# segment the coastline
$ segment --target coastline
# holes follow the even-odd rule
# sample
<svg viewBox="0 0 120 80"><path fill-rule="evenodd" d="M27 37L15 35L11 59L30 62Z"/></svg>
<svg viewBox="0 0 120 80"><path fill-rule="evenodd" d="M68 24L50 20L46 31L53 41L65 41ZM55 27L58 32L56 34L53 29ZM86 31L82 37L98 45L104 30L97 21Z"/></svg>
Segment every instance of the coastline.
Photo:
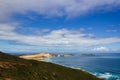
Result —
<svg viewBox="0 0 120 80"><path fill-rule="evenodd" d="M2 64L1 62L0 70L2 70L2 72L0 72L0 75L1 73L0 79L5 80L29 80L27 79L32 80L80 80L78 79L85 80L104 80L100 78L98 78L95 76L87 72L80 70L64 66L62 66L62 65L49 62L45 62L45 61L43 62L35 60L29 60L20 58L17 56L6 54L1 52L0 55L1 55L0 57Z"/></svg>
<svg viewBox="0 0 120 80"><path fill-rule="evenodd" d="M99 78L104 78L105 80L119 80L120 79L120 76L116 74L112 73L110 71L101 72L101 71L100 72L99 71L98 72L96 70L92 70L91 69L89 70L89 68L85 68L82 66L81 68L80 66L74 66L73 62L72 64L70 63L71 61L66 61L66 59L63 58L47 58L45 59L45 62L51 62L51 63L54 63L59 65L61 65L66 67L73 68L73 69L78 69L78 70L81 70L85 72L87 72ZM68 58L67 60L71 60L72 58L69 57L65 57ZM65 60L65 63L64 62L62 62L62 59L64 61ZM74 58L73 58L74 59ZM59 60L60 60L60 61ZM68 62L68 63L67 63Z"/></svg>
<svg viewBox="0 0 120 80"><path fill-rule="evenodd" d="M30 54L18 56L21 58L30 60L29 59L40 61L44 61L45 58L57 57L61 57L74 56L73 54L56 54L48 53L44 52L44 53Z"/></svg>
<svg viewBox="0 0 120 80"><path fill-rule="evenodd" d="M53 59L56 58L61 58L59 57L64 58L69 58L70 55L68 56L69 55L65 56L62 55L61 57L59 54L59 56L55 54L47 53L42 53L42 56L40 55L41 53L38 54L26 55L24 57L25 60L27 55L28 60L29 59L45 62L48 62L59 65L70 68L74 69L81 70L95 76L99 78L105 78L105 80L110 80L108 78L112 76L113 76L110 72L106 72L102 73L98 72L90 71L89 70L78 67L66 65L61 63L59 63L52 61L52 57ZM32 57L30 57L31 55ZM34 55L35 56L33 56L33 55ZM89 57L89 56L88 55L88 57ZM22 56L22 58L23 58L23 57ZM29 57L29 58L28 59L28 57Z"/></svg>
<svg viewBox="0 0 120 80"><path fill-rule="evenodd" d="M54 64L55 64L66 67L74 69L84 71L82 72L86 72L97 77L98 78L102 78L103 80L103 77L99 77L95 74L84 69L82 69L78 67L78 68L73 66L69 66L62 64L51 61L53 60L50 59L54 57L47 57L49 58L44 58L43 61L46 62L50 62Z"/></svg>
<svg viewBox="0 0 120 80"><path fill-rule="evenodd" d="M77 68L73 66L67 66L62 64L56 63L51 61L51 58L55 57L65 57L74 56L72 54L68 55L70 54L65 54L61 56L62 55L58 55L49 53L41 53L37 54L27 55L19 56L19 57L24 59L28 59L29 60L30 59L44 62L48 62L62 66L67 67L73 69L80 70L84 72L86 72L99 78L101 78L97 76L90 72L80 68ZM66 56L64 56L64 55L65 55Z"/></svg>

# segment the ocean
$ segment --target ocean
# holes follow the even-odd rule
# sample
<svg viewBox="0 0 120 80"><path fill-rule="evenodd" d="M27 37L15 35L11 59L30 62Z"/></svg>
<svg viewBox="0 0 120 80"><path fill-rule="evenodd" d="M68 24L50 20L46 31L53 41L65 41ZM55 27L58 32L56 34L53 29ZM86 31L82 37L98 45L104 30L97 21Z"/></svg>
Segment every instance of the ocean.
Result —
<svg viewBox="0 0 120 80"><path fill-rule="evenodd" d="M101 53L97 54L95 55L97 56L80 56L80 54L78 54L74 56L58 57L47 58L45 59L46 61L58 64L69 67L83 70L88 72L96 76L101 78L105 78L105 80L120 80L120 54L118 53L113 53L115 54L111 53L112 54L107 53L103 54L104 53L99 54Z"/></svg>

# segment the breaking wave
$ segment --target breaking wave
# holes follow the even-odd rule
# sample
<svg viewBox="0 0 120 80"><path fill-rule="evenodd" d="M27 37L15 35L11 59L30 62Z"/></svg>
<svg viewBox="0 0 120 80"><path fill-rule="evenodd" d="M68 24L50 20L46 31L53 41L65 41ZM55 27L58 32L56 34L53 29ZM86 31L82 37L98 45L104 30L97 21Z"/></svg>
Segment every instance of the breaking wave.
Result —
<svg viewBox="0 0 120 80"><path fill-rule="evenodd" d="M104 72L106 73L95 73L92 75L98 76L100 78L104 78L106 80L120 80L120 77L116 75L114 75L108 72Z"/></svg>

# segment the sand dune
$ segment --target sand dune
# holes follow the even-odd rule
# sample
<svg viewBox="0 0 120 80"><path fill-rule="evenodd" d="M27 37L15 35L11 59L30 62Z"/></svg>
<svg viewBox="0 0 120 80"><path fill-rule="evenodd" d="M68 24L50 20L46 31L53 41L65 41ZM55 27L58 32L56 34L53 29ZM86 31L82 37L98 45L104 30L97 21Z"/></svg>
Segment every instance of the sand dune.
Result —
<svg viewBox="0 0 120 80"><path fill-rule="evenodd" d="M41 61L45 60L43 59L46 58L53 57L55 55L48 53L38 53L40 54L36 54L24 55L18 57L26 59L31 59Z"/></svg>

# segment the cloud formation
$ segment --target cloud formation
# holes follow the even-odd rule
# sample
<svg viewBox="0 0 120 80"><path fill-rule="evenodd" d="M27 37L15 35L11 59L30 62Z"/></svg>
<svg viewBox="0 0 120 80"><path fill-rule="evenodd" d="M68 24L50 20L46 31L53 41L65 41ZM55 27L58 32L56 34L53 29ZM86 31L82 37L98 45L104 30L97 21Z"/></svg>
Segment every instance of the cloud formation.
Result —
<svg viewBox="0 0 120 80"><path fill-rule="evenodd" d="M101 47L94 48L93 51L102 52L108 52L109 50L109 48L101 46Z"/></svg>
<svg viewBox="0 0 120 80"><path fill-rule="evenodd" d="M41 15L46 16L57 16L61 17L62 16L73 17L81 15L94 11L99 11L103 10L101 11L106 11L114 9L116 7L120 7L120 1L118 0L58 0L60 1L52 0L28 0L30 1L24 0L11 0L13 1L7 0L0 0L0 19L3 20L9 18L14 14L16 13L21 14L26 14L30 12L34 12Z"/></svg>
<svg viewBox="0 0 120 80"><path fill-rule="evenodd" d="M91 35L93 34L86 34L82 32L80 31L82 30L75 31L77 30L71 30L65 29L53 30L48 32L44 31L46 32L40 30L39 34L40 33L42 34L30 35L26 35L18 33L15 31L19 28L14 25L0 24L0 40L9 40L22 44L32 45L47 46L62 46L60 45L65 46L91 46L95 45L108 44L120 42L120 37L116 37L100 38L93 38Z"/></svg>

